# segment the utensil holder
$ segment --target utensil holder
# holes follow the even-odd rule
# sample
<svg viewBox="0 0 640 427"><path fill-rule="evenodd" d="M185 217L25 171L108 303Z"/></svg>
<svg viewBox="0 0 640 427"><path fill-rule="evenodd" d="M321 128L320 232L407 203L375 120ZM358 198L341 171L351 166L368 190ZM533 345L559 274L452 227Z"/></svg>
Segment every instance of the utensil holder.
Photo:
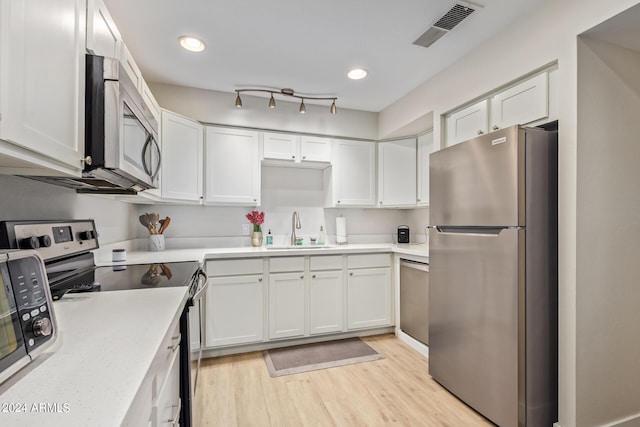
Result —
<svg viewBox="0 0 640 427"><path fill-rule="evenodd" d="M151 234L153 235L149 235L149 243L148 247L149 251L161 251L165 250L165 242L164 235L160 234Z"/></svg>

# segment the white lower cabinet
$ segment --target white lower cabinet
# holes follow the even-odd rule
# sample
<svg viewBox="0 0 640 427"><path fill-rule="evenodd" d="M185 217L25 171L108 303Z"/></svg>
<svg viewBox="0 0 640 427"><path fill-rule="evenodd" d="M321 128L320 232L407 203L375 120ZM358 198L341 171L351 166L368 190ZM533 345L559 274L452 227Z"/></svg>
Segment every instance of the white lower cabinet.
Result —
<svg viewBox="0 0 640 427"><path fill-rule="evenodd" d="M180 396L180 366L179 347L174 351L172 360L167 374L162 385L152 412L152 425L157 427L169 425L178 425L180 418L181 401Z"/></svg>
<svg viewBox="0 0 640 427"><path fill-rule="evenodd" d="M347 287L347 329L356 329L380 326L387 326L392 324L391 299L391 280L390 267L379 268L350 269L348 272Z"/></svg>
<svg viewBox="0 0 640 427"><path fill-rule="evenodd" d="M263 340L264 320L264 293L263 276L259 274L249 275L218 277L209 277L209 285L206 296L205 347L214 347L247 343L259 342Z"/></svg>
<svg viewBox="0 0 640 427"><path fill-rule="evenodd" d="M272 339L302 336L305 334L305 281L303 272L290 272L288 273L274 273L269 275L269 338Z"/></svg>
<svg viewBox="0 0 640 427"><path fill-rule="evenodd" d="M311 335L343 331L343 306L343 274L342 270L335 270L333 271L312 271L310 275L309 302L309 332Z"/></svg>

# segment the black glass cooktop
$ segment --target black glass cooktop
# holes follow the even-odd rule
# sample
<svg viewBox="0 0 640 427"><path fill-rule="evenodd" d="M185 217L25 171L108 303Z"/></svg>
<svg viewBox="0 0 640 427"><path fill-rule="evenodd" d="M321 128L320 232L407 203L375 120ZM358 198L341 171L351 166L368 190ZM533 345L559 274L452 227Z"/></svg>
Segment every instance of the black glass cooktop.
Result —
<svg viewBox="0 0 640 427"><path fill-rule="evenodd" d="M95 267L84 270L77 271L73 274L55 278L49 277L51 291L53 299L58 299L66 293L127 290L138 289L147 289L169 287L189 286L199 267L199 262L184 262L108 266L100 267Z"/></svg>

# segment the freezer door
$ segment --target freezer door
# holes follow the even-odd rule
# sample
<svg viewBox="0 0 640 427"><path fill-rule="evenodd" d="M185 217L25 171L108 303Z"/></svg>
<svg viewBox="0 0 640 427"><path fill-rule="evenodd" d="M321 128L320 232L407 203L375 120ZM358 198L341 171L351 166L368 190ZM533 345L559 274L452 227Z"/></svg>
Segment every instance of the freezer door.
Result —
<svg viewBox="0 0 640 427"><path fill-rule="evenodd" d="M524 226L525 219L524 204L524 160L524 130L516 125L435 152L430 155L430 223L434 225L487 226Z"/></svg>
<svg viewBox="0 0 640 427"><path fill-rule="evenodd" d="M519 412L519 402L524 402L524 377L519 381L519 354L519 337L524 338L518 327L525 321L519 317L523 314L520 288L524 287L524 259L523 254L525 231L521 229L483 230L478 234L469 233L441 232L430 228L429 356L429 372L432 377L462 400L499 426L518 426Z"/></svg>

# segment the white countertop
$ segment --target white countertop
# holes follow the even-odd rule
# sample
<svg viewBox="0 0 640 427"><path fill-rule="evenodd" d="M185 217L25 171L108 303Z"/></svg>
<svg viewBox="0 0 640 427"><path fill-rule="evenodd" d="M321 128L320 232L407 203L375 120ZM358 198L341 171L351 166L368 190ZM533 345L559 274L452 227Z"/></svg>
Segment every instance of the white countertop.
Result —
<svg viewBox="0 0 640 427"><path fill-rule="evenodd" d="M60 333L57 340L48 353L44 354L0 387L0 425L28 427L33 426L115 426L121 424L148 371L165 335L171 325L180 315L187 299L187 287L65 295L53 305ZM7 404L14 404L9 412ZM22 408L27 412L15 412ZM35 411L43 407L43 412Z"/></svg>
<svg viewBox="0 0 640 427"><path fill-rule="evenodd" d="M211 259L282 256L302 255L320 255L358 253L366 253L389 252L428 257L428 244L393 244L387 243L371 244L364 244L331 245L325 246L311 247L307 246L296 248L274 246L269 248L264 246L259 247L244 246L240 247L202 248L176 249L168 249L158 252L139 250L127 250L127 260L121 264L167 263L171 262L194 261L202 262ZM100 265L112 265L111 252L111 247L107 246L95 252L95 264Z"/></svg>

